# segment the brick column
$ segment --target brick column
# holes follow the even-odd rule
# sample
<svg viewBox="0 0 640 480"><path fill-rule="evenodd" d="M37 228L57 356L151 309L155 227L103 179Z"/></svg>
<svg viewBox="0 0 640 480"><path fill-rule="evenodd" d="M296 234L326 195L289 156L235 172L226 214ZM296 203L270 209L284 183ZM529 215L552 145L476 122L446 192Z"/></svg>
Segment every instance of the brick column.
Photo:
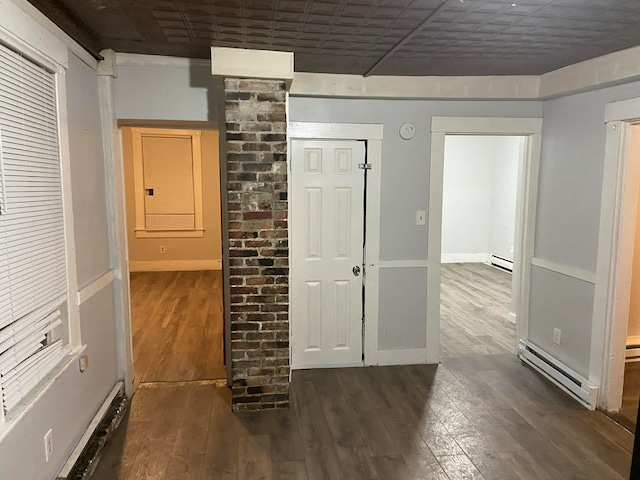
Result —
<svg viewBox="0 0 640 480"><path fill-rule="evenodd" d="M289 329L288 308L289 304L287 196L286 129L285 82L278 80L250 80L226 78L224 82L226 131L230 275L231 354L232 358L232 403L234 411L256 410L289 407Z"/></svg>

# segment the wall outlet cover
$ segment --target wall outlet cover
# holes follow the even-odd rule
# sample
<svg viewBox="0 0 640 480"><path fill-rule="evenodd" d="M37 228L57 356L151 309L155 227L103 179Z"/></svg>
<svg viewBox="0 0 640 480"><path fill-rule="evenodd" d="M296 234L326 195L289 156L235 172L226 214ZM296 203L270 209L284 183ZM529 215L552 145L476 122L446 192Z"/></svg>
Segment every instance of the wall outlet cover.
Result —
<svg viewBox="0 0 640 480"><path fill-rule="evenodd" d="M553 341L556 345L560 345L561 343L561 330L557 328L554 328L553 333Z"/></svg>

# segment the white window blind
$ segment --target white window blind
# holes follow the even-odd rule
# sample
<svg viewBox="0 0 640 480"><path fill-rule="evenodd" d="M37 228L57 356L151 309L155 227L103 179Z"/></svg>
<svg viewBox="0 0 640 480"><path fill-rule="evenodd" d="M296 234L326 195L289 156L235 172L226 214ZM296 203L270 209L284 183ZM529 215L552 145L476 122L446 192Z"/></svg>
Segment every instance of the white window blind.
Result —
<svg viewBox="0 0 640 480"><path fill-rule="evenodd" d="M55 75L0 43L0 330L0 388L2 392L2 407L6 413L18 404L62 359L63 333L66 320L67 278L61 177L59 157Z"/></svg>

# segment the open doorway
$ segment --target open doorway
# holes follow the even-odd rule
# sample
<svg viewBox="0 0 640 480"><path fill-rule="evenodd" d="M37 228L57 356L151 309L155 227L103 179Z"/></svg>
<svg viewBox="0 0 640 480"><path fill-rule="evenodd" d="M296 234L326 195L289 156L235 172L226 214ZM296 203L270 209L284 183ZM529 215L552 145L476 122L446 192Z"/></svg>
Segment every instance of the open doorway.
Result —
<svg viewBox="0 0 640 480"><path fill-rule="evenodd" d="M516 316L512 298L513 282L512 277L516 239L516 219L519 178L521 174L526 142L526 136L467 135L445 135L442 208L440 357L453 357L473 355L514 353L516 336L515 327Z"/></svg>
<svg viewBox="0 0 640 480"><path fill-rule="evenodd" d="M225 381L224 330L219 139L217 130L187 125L127 125L121 125L124 171L131 300L131 318L133 357L135 364L134 391L142 384L152 384L156 382Z"/></svg>

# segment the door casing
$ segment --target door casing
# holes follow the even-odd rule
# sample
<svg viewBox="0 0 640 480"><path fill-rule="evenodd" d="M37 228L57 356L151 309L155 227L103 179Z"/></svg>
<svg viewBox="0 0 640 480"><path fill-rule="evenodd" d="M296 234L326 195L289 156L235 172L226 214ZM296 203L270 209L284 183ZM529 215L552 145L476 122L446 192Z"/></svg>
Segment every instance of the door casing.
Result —
<svg viewBox="0 0 640 480"><path fill-rule="evenodd" d="M367 142L366 162L373 166L367 175L366 204L366 242L364 256L366 260L365 268L366 274L364 311L365 319L364 366L377 365L378 361L378 304L379 270L380 206L380 196L383 126L379 124L311 123L313 122L289 122L288 127L288 163L291 167L291 141L296 140L363 140ZM296 248L292 244L291 233L295 226L291 225L289 229L289 242L290 248ZM291 187L292 177L288 175L289 191L293 191ZM290 301L289 314L290 322L295 321L292 316ZM291 205L289 201L289 218L291 218ZM297 367L292 364L292 370Z"/></svg>
<svg viewBox="0 0 640 480"><path fill-rule="evenodd" d="M636 208L639 191L640 169L640 158L629 154L630 134L637 134L640 123L640 98L606 104L605 111L606 136L599 235L592 326L589 380L600 387L597 407L606 411L618 411L622 403L626 342L629 309L631 274L631 265L636 227Z"/></svg>
<svg viewBox="0 0 640 480"><path fill-rule="evenodd" d="M536 207L542 124L542 118L432 117L431 130L431 153L430 162L427 263L428 267L427 288L427 363L439 363L441 250L442 222L443 181L446 135L489 135L520 136L527 137L521 174L519 180L516 219L516 231L512 303L515 307L516 317L516 342L513 349L515 354L518 341L528 339L529 290L531 263L533 257Z"/></svg>

